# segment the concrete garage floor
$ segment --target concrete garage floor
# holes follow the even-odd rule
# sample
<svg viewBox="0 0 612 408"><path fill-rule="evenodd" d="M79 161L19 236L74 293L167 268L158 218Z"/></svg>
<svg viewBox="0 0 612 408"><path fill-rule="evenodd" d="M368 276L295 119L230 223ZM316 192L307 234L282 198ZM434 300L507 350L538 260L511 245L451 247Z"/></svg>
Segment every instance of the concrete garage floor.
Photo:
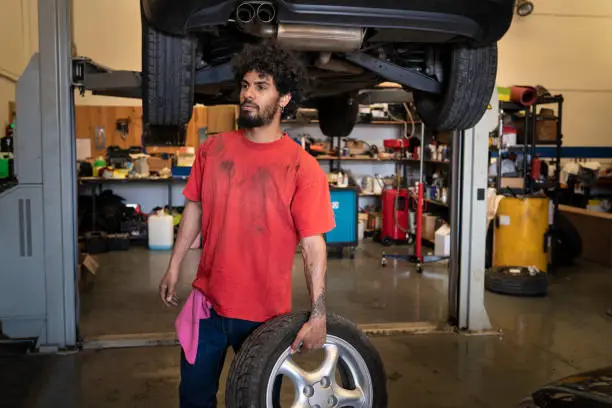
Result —
<svg viewBox="0 0 612 408"><path fill-rule="evenodd" d="M381 354L388 375L389 407L512 407L532 390L549 381L584 370L612 364L612 351L609 341L612 336L612 319L603 314L610 305L612 289L612 269L590 264L581 264L559 272L553 279L550 294L545 298L528 299L508 297L487 293L486 305L495 327L501 331L501 335L477 336L450 334L408 335L389 337L374 337L372 341ZM178 363L178 346L149 348L85 351L64 356L41 356L0 358L0 384L4 384L0 407L85 407L148 408L177 407ZM405 280L416 286L415 277L409 277ZM403 276L401 267L395 273ZM407 309L412 305L404 299Z"/></svg>
<svg viewBox="0 0 612 408"><path fill-rule="evenodd" d="M347 257L341 259L330 257L328 264L328 309L359 323L422 322L440 322L445 320L447 309L448 268L446 263L431 264L426 267L423 276L416 275L414 266L403 261L385 268L378 265L383 248L379 245L370 243L357 249L356 257L353 261ZM169 332L174 330L174 320L178 310L166 308L159 299L157 292L159 282L166 270L170 253L152 251L142 248L133 248L125 252L115 252L95 256L101 266L90 288L81 295L81 334L85 339L108 335ZM295 259L293 274L293 310L310 309L310 302L303 271L302 259L298 253ZM200 250L190 250L183 265L179 296L184 300L189 294L200 255ZM396 251L407 251L406 247L399 247Z"/></svg>

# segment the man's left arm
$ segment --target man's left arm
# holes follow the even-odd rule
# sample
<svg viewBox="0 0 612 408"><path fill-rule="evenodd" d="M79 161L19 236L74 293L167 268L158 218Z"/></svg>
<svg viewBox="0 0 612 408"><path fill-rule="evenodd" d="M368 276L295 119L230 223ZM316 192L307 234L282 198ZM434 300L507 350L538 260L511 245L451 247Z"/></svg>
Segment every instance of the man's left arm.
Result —
<svg viewBox="0 0 612 408"><path fill-rule="evenodd" d="M323 235L335 227L335 223L327 177L325 173L315 159L303 161L298 176L298 181L291 208L293 217L300 240L304 265L305 277L311 300L311 313L309 319L302 327L292 345L293 351L297 351L301 345L303 350L310 350L322 347L326 338L326 284L327 254L326 245Z"/></svg>
<svg viewBox="0 0 612 408"><path fill-rule="evenodd" d="M311 301L311 313L309 319L303 326L299 332L292 346L294 352L301 348L305 351L321 348L325 344L326 334L326 275L327 261L326 244L322 234L302 238L301 243L305 277Z"/></svg>

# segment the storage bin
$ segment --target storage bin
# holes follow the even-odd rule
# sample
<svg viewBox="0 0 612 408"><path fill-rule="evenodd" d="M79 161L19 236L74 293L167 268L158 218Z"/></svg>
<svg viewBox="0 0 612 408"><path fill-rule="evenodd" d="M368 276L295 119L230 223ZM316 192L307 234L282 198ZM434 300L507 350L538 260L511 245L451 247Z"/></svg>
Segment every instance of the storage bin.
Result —
<svg viewBox="0 0 612 408"><path fill-rule="evenodd" d="M149 216L148 223L148 245L150 250L168 250L172 249L174 241L174 218L162 210Z"/></svg>

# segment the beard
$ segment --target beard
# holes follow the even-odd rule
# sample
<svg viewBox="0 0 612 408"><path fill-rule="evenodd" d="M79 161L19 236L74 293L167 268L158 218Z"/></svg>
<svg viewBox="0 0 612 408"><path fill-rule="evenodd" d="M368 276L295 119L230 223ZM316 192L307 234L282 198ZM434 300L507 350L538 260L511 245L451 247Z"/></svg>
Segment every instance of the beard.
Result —
<svg viewBox="0 0 612 408"><path fill-rule="evenodd" d="M237 122L239 128L250 129L269 125L273 120L279 108L278 100L276 103L273 103L262 108L259 105L255 111L245 111L242 107L248 103L241 103L239 115Z"/></svg>

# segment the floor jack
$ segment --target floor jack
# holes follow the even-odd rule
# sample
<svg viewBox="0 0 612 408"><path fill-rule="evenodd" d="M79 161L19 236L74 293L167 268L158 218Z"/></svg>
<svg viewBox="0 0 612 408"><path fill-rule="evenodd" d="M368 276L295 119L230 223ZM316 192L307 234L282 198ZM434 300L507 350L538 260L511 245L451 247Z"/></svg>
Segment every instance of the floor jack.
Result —
<svg viewBox="0 0 612 408"><path fill-rule="evenodd" d="M417 186L416 208L415 249L415 255L409 255L387 254L383 251L381 258L381 266L385 267L388 263L388 259L400 259L416 264L417 273L422 273L423 264L437 262L451 258L448 256L423 256L422 251L422 243L423 227L422 223L423 211L425 205L424 194L423 160L424 146L424 126L421 126L421 143L419 155L420 159L420 177Z"/></svg>

